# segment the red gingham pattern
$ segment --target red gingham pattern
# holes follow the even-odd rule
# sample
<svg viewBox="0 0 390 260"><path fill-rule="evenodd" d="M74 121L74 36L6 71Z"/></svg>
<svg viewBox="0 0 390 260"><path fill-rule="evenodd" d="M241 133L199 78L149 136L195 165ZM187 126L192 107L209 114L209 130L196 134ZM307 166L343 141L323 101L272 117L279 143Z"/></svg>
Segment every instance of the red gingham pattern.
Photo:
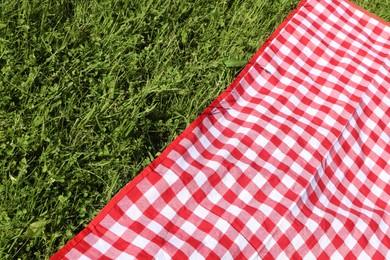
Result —
<svg viewBox="0 0 390 260"><path fill-rule="evenodd" d="M206 259L248 259L333 258L390 259L390 44L390 25L346 0L303 0L258 52L232 85L218 98L150 165L134 180L123 189L84 230L55 255L51 259Z"/></svg>

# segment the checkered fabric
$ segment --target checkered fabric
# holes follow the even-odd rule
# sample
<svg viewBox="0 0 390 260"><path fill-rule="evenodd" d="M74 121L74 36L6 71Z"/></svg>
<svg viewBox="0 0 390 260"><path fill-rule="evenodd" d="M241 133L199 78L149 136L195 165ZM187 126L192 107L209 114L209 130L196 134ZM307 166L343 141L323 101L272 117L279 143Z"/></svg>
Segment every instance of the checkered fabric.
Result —
<svg viewBox="0 0 390 260"><path fill-rule="evenodd" d="M86 228L51 259L220 259L296 259L333 258L390 259L390 24L370 14L347 0L303 0L262 47L230 87L219 97L150 165L121 191Z"/></svg>

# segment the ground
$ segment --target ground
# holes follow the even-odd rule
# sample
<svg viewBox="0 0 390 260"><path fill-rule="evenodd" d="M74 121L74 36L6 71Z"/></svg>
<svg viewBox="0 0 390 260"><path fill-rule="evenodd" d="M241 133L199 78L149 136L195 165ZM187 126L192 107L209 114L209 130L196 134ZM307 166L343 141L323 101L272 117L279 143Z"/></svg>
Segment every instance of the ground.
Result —
<svg viewBox="0 0 390 260"><path fill-rule="evenodd" d="M84 227L122 187L146 166L227 87L250 58L299 1L284 0L220 0L216 1L200 0L185 1L177 0L116 0L56 0L0 0L0 244L0 259L44 259L49 257ZM358 4L390 22L390 0L358 0Z"/></svg>

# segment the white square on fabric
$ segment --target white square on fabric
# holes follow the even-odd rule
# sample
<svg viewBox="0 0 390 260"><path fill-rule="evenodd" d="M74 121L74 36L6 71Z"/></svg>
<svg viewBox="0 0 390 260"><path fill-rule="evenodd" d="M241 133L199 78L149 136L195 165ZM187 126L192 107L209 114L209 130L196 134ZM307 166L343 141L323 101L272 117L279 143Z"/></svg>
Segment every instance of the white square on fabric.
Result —
<svg viewBox="0 0 390 260"><path fill-rule="evenodd" d="M293 107L297 107L301 102L302 101L298 99L296 95L292 94L293 95L289 96L288 101L289 99L289 102L293 104Z"/></svg>
<svg viewBox="0 0 390 260"><path fill-rule="evenodd" d="M338 31L336 35L336 37L340 38L343 42L347 37L347 35L340 31Z"/></svg>
<svg viewBox="0 0 390 260"><path fill-rule="evenodd" d="M233 204L232 204L225 210L235 216L238 216L242 210L242 209L238 207Z"/></svg>
<svg viewBox="0 0 390 260"><path fill-rule="evenodd" d="M142 213L134 203L133 205L131 205L128 209L127 211L126 209L125 215L127 215L130 219L134 220L138 220L142 215Z"/></svg>
<svg viewBox="0 0 390 260"><path fill-rule="evenodd" d="M359 192L358 188L356 188L356 186L352 184L348 186L348 191L354 196L356 196Z"/></svg>
<svg viewBox="0 0 390 260"><path fill-rule="evenodd" d="M254 159L255 161L258 156L258 153L257 153L251 149L249 148L244 152L244 156L245 156L249 159L253 161ZM245 167L245 169L240 167L237 165L240 169L240 170L244 171L250 166L247 164L241 163L239 164L242 164L240 165Z"/></svg>
<svg viewBox="0 0 390 260"><path fill-rule="evenodd" d="M329 65L329 62L325 60L325 59L321 57L321 59L320 57L317 61L317 65L318 64L325 67Z"/></svg>
<svg viewBox="0 0 390 260"><path fill-rule="evenodd" d="M217 241L211 236L207 234L204 239L203 241L207 247L211 249L212 250L218 245L218 241Z"/></svg>
<svg viewBox="0 0 390 260"><path fill-rule="evenodd" d="M303 134L302 133L304 132L304 129L299 126L295 124L292 126L292 130L299 136Z"/></svg>
<svg viewBox="0 0 390 260"><path fill-rule="evenodd" d="M273 189L269 195L269 198L277 202L280 202L284 197L277 189Z"/></svg>
<svg viewBox="0 0 390 260"><path fill-rule="evenodd" d="M281 83L287 86L291 85L292 81L290 78L286 77L281 77L280 80Z"/></svg>
<svg viewBox="0 0 390 260"><path fill-rule="evenodd" d="M164 228L164 227L157 222L155 221L150 221L152 222L148 223L147 228L153 232L157 234L161 232Z"/></svg>
<svg viewBox="0 0 390 260"><path fill-rule="evenodd" d="M281 107L279 111L280 111L279 114L282 113L285 115L290 115L292 114L292 110L288 107L286 106L282 106L284 107ZM283 119L281 117L280 120L277 120L280 122L284 119L285 121L284 117Z"/></svg>
<svg viewBox="0 0 390 260"><path fill-rule="evenodd" d="M279 229L282 233L286 233L289 229L290 227L291 229L291 224L288 222L286 218L282 217L281 217L278 223L277 224L277 225Z"/></svg>
<svg viewBox="0 0 390 260"><path fill-rule="evenodd" d="M318 228L319 224L315 221L311 219L307 219L306 226L311 232L313 232Z"/></svg>
<svg viewBox="0 0 390 260"><path fill-rule="evenodd" d="M360 84L363 79L355 74L353 74L351 78L350 77L351 81L352 81L357 84Z"/></svg>
<svg viewBox="0 0 390 260"><path fill-rule="evenodd" d="M218 204L219 202L222 198L222 197L219 193L219 192L214 189L212 189L210 193L207 196L208 199L213 203Z"/></svg>
<svg viewBox="0 0 390 260"><path fill-rule="evenodd" d="M370 238L369 242L372 247L377 248L382 244L381 240L379 240L379 238L374 234L372 234Z"/></svg>
<svg viewBox="0 0 390 260"><path fill-rule="evenodd" d="M316 259L316 257L313 253L312 251L308 251L304 257L304 259Z"/></svg>
<svg viewBox="0 0 390 260"><path fill-rule="evenodd" d="M305 35L306 30L300 26L298 26L297 25L296 30L300 35Z"/></svg>
<svg viewBox="0 0 390 260"><path fill-rule="evenodd" d="M262 87L269 83L265 78L260 75L259 77L255 78L256 83L260 84L259 85L259 86L263 86ZM256 93L250 93L251 96L255 96L258 95L258 91L254 92Z"/></svg>
<svg viewBox="0 0 390 260"><path fill-rule="evenodd" d="M239 247L241 251L245 249L245 248L248 244L248 242L246 238L244 237L239 233L238 232L236 239L235 237L234 243ZM254 260L256 259L249 257L249 259ZM255 254L258 258L258 254L256 254L257 252Z"/></svg>
<svg viewBox="0 0 390 260"><path fill-rule="evenodd" d="M186 170L187 170L190 165L189 164L183 157L184 156L180 156L176 159L176 163L181 169Z"/></svg>
<svg viewBox="0 0 390 260"><path fill-rule="evenodd" d="M370 259L373 258L369 256L366 252L362 250L358 256L357 255L357 259ZM389 259L389 257L385 257L385 259Z"/></svg>
<svg viewBox="0 0 390 260"><path fill-rule="evenodd" d="M264 244L268 251L271 250L271 249L276 243L275 239L272 236L272 234L270 234L265 238L264 243Z"/></svg>
<svg viewBox="0 0 390 260"><path fill-rule="evenodd" d="M276 258L278 260L288 260L290 259L285 252L280 250L279 253Z"/></svg>
<svg viewBox="0 0 390 260"><path fill-rule="evenodd" d="M265 138L263 135L259 134L256 138L255 140L255 144L263 148L269 143L269 139Z"/></svg>
<svg viewBox="0 0 390 260"><path fill-rule="evenodd" d="M380 118L384 118L382 117L386 114L385 113L378 105L374 110L375 111L373 111L376 116Z"/></svg>
<svg viewBox="0 0 390 260"><path fill-rule="evenodd" d="M281 182L289 189L291 189L294 185L296 182L296 180L295 180L289 176L290 175L285 174L282 179Z"/></svg>
<svg viewBox="0 0 390 260"><path fill-rule="evenodd" d="M168 219L171 219L169 220L173 219L173 218L176 214L176 213L169 205L167 205L159 212Z"/></svg>
<svg viewBox="0 0 390 260"><path fill-rule="evenodd" d="M383 84L385 80L382 76L376 75L374 76L374 80L377 84L378 85L379 85Z"/></svg>
<svg viewBox="0 0 390 260"><path fill-rule="evenodd" d="M210 212L202 206L200 205L198 205L193 212L194 212L195 215L202 219L204 219L208 216Z"/></svg>
<svg viewBox="0 0 390 260"><path fill-rule="evenodd" d="M309 142L308 142L313 149L317 150L317 149L321 144L319 140L315 137L314 136L310 138Z"/></svg>
<svg viewBox="0 0 390 260"><path fill-rule="evenodd" d="M288 56L290 54L291 50L289 49L284 45L280 48L280 50L284 55Z"/></svg>
<svg viewBox="0 0 390 260"><path fill-rule="evenodd" d="M294 140L291 136L287 135L286 135L283 140L282 142L290 148L292 148L297 143L296 140Z"/></svg>
<svg viewBox="0 0 390 260"><path fill-rule="evenodd" d="M144 197L147 199L150 204L154 203L155 200L160 197L160 192L155 188L157 187L151 186L145 194L144 192Z"/></svg>
<svg viewBox="0 0 390 260"><path fill-rule="evenodd" d="M364 161L364 163L368 168L368 169L372 170L373 168L376 164L370 157L366 157ZM377 151L379 153L376 155L380 156L382 154L383 150L382 148L378 146L379 147L375 147L376 143L373 148L373 150L376 154Z"/></svg>
<svg viewBox="0 0 390 260"><path fill-rule="evenodd" d="M286 155L286 154L281 151L280 149L276 148L272 154L272 156L278 160L278 161L282 161Z"/></svg>
<svg viewBox="0 0 390 260"><path fill-rule="evenodd" d="M269 104L269 105L273 105L275 103L276 99L274 97L268 96L264 96L263 100Z"/></svg>
<svg viewBox="0 0 390 260"><path fill-rule="evenodd" d="M265 204L261 204L259 208L260 212L261 212L268 217L272 214L275 213L274 209L271 207Z"/></svg>
<svg viewBox="0 0 390 260"><path fill-rule="evenodd" d="M278 170L277 169L273 164L267 162L262 165L264 169L268 170L270 173L274 173Z"/></svg>
<svg viewBox="0 0 390 260"><path fill-rule="evenodd" d="M338 219L334 218L332 223L331 224L332 228L334 229L336 233L340 233L339 232L343 227L343 225Z"/></svg>
<svg viewBox="0 0 390 260"><path fill-rule="evenodd" d="M295 162L293 162L291 166L291 168L295 173L300 174L302 173L304 169L297 163Z"/></svg>
<svg viewBox="0 0 390 260"><path fill-rule="evenodd" d="M161 247L160 249L156 254L154 257L156 257L153 259L170 259L170 257L168 253L164 251Z"/></svg>
<svg viewBox="0 0 390 260"><path fill-rule="evenodd" d="M358 221L356 223L356 227L360 232L364 234L366 230L368 227L367 223L365 223L362 219L358 219Z"/></svg>
<svg viewBox="0 0 390 260"><path fill-rule="evenodd" d="M340 252L335 250L331 256L330 255L330 259L344 259L344 257L339 253Z"/></svg>
<svg viewBox="0 0 390 260"><path fill-rule="evenodd" d="M223 176L222 181L229 190L236 182L236 179L229 173L227 173Z"/></svg>
<svg viewBox="0 0 390 260"><path fill-rule="evenodd" d="M111 227L110 228L109 230L117 236L120 237L127 231L128 231L128 228L123 226L117 222Z"/></svg>
<svg viewBox="0 0 390 260"><path fill-rule="evenodd" d="M336 123L336 120L331 117L332 116L326 115L324 119L324 123L325 121L328 125L333 127Z"/></svg>
<svg viewBox="0 0 390 260"><path fill-rule="evenodd" d="M313 51L309 48L308 47L304 47L302 51L307 57L311 57L313 55Z"/></svg>
<svg viewBox="0 0 390 260"><path fill-rule="evenodd" d="M179 179L177 175L170 170L168 169L166 173L163 176L164 180L166 181L168 185L172 185L173 184Z"/></svg>
<svg viewBox="0 0 390 260"><path fill-rule="evenodd" d="M299 154L301 158L302 158L306 161L308 162L312 159L313 155L307 151L308 150L303 149L300 154Z"/></svg>
<svg viewBox="0 0 390 260"><path fill-rule="evenodd" d="M287 40L288 42L295 46L296 45L297 45L299 41L297 40L299 39L297 39L292 35L291 34Z"/></svg>
<svg viewBox="0 0 390 260"><path fill-rule="evenodd" d="M338 79L334 76L332 75L328 75L327 80L328 81L331 83L335 84L338 83Z"/></svg>
<svg viewBox="0 0 390 260"><path fill-rule="evenodd" d="M216 161L208 160L206 164L207 167L209 167L215 171L219 170L218 169L221 165L221 163ZM222 156L223 158L227 158L228 157L230 153L225 149L221 149L215 154Z"/></svg>
<svg viewBox="0 0 390 260"><path fill-rule="evenodd" d="M315 5L315 9L320 13L323 13L325 11L325 7L321 4L319 3Z"/></svg>
<svg viewBox="0 0 390 260"><path fill-rule="evenodd" d="M232 256L232 254L228 251L226 251L226 252L222 257L221 259L232 260L235 258ZM203 258L198 258L192 257L189 259L202 259L202 260L205 258L201 257ZM238 245L238 244L235 240L234 243Z"/></svg>
<svg viewBox="0 0 390 260"><path fill-rule="evenodd" d="M198 231L198 229L195 225L188 221L186 221L181 225L181 229L187 233L188 235L192 235L197 229Z"/></svg>
<svg viewBox="0 0 390 260"><path fill-rule="evenodd" d="M383 146L376 144L378 143L375 143L372 148L372 150L378 157L382 157L382 156L385 151L382 147ZM375 165L376 163L369 158L368 157L365 163L371 170Z"/></svg>
<svg viewBox="0 0 390 260"><path fill-rule="evenodd" d="M306 63L300 58L298 56L295 61L299 67L304 67Z"/></svg>
<svg viewBox="0 0 390 260"><path fill-rule="evenodd" d="M221 218L219 218L215 224L215 227L223 233L225 234L228 230L230 228L230 224L225 220Z"/></svg>
<svg viewBox="0 0 390 260"><path fill-rule="evenodd" d="M376 197L380 198L382 196L383 190L384 189L380 189L377 185L374 184L371 188L370 190Z"/></svg>
<svg viewBox="0 0 390 260"><path fill-rule="evenodd" d="M389 234L388 231L390 231L389 228L390 230L390 226L382 220L380 220L379 227L384 234Z"/></svg>
<svg viewBox="0 0 390 260"><path fill-rule="evenodd" d="M331 26L327 23L323 23L322 26L326 31L330 31L333 27Z"/></svg>
<svg viewBox="0 0 390 260"><path fill-rule="evenodd" d="M206 136L207 135L201 135L199 138L199 140L204 148L206 149L210 147L211 145L211 143ZM184 169L186 169L185 167Z"/></svg>
<svg viewBox="0 0 390 260"><path fill-rule="evenodd" d="M194 250L193 252L189 257L189 259L205 260L205 258L198 252L200 251ZM168 259L170 258L166 258L163 260Z"/></svg>
<svg viewBox="0 0 390 260"><path fill-rule="evenodd" d="M314 69L309 70L311 71L309 72L315 76L317 76L317 77L321 75L322 71L318 69L312 68Z"/></svg>
<svg viewBox="0 0 390 260"><path fill-rule="evenodd" d="M254 178L253 177L252 181L260 190L262 188L267 181L261 174L262 173L257 173L259 174L256 174Z"/></svg>
<svg viewBox="0 0 390 260"><path fill-rule="evenodd" d="M328 236L326 235L322 236L321 236L320 241L318 241L318 243L322 249L326 249L331 242Z"/></svg>
<svg viewBox="0 0 390 260"><path fill-rule="evenodd" d="M344 156L343 158L343 162L350 170L351 166L355 163L354 162L349 156Z"/></svg>
<svg viewBox="0 0 390 260"><path fill-rule="evenodd" d="M246 225L252 232L256 232L261 226L261 224L252 216L246 223Z"/></svg>
<svg viewBox="0 0 390 260"><path fill-rule="evenodd" d="M250 165L244 162L239 161L236 163L236 167L240 169L241 172L246 172L248 168L249 169L251 167ZM255 152L251 149L247 149L249 150L253 152ZM244 155L245 157L245 154Z"/></svg>
<svg viewBox="0 0 390 260"><path fill-rule="evenodd" d="M319 39L315 38L311 38L310 41L313 45L318 46L322 43L321 42Z"/></svg>
<svg viewBox="0 0 390 260"><path fill-rule="evenodd" d="M346 70L345 68L338 66L339 67L335 67L335 71L339 73L340 75L344 75L344 74ZM352 92L355 91L355 88L351 88Z"/></svg>
<svg viewBox="0 0 390 260"><path fill-rule="evenodd" d="M168 241L170 244L177 248L181 248L185 243L184 241L177 237L178 236L173 235L173 237L172 235Z"/></svg>
<svg viewBox="0 0 390 260"><path fill-rule="evenodd" d="M191 157L191 158L195 159L195 160L201 156L199 152L195 147L196 146L190 146L187 150L189 154Z"/></svg>
<svg viewBox="0 0 390 260"><path fill-rule="evenodd" d="M300 247L304 244L305 244L305 240L303 239L301 235L297 234L291 242L291 243L295 250L299 250Z"/></svg>
<svg viewBox="0 0 390 260"><path fill-rule="evenodd" d="M198 187L200 187L207 181L207 177L203 172L199 171L194 178L195 181Z"/></svg>
<svg viewBox="0 0 390 260"><path fill-rule="evenodd" d="M244 203L249 204L253 198L253 195L250 193L245 189L243 189L240 193L238 197L240 198L238 199L241 199Z"/></svg>
<svg viewBox="0 0 390 260"><path fill-rule="evenodd" d="M254 97L257 95L258 95L258 91L255 90L252 86L248 86L246 92L249 96ZM257 82L257 77L256 80ZM259 76L258 78L260 78Z"/></svg>
<svg viewBox="0 0 390 260"><path fill-rule="evenodd" d="M268 123L265 128L266 130L270 132L270 133L274 135L279 129L272 124L270 123Z"/></svg>
<svg viewBox="0 0 390 260"><path fill-rule="evenodd" d="M390 174L388 173L384 170L382 170L378 175L379 179L385 183L390 183Z"/></svg>
<svg viewBox="0 0 390 260"><path fill-rule="evenodd" d="M113 246L107 242L103 239L99 238L96 242L96 243L92 245L92 247L103 254L104 254Z"/></svg>

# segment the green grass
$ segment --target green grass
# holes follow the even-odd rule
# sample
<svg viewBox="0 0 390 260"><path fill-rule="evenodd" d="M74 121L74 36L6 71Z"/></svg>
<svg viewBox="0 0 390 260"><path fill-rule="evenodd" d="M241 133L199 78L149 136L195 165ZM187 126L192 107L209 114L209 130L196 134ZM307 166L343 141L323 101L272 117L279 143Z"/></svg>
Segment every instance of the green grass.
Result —
<svg viewBox="0 0 390 260"><path fill-rule="evenodd" d="M220 93L226 88L253 54L298 2L286 0L271 1L267 0L221 0L217 1L201 0L185 1L177 0L155 1L111 0L70 1L62 0L0 0L0 240L0 259L44 259L49 257L84 227L120 189L155 158ZM381 0L359 0L358 4L390 21L390 2Z"/></svg>

